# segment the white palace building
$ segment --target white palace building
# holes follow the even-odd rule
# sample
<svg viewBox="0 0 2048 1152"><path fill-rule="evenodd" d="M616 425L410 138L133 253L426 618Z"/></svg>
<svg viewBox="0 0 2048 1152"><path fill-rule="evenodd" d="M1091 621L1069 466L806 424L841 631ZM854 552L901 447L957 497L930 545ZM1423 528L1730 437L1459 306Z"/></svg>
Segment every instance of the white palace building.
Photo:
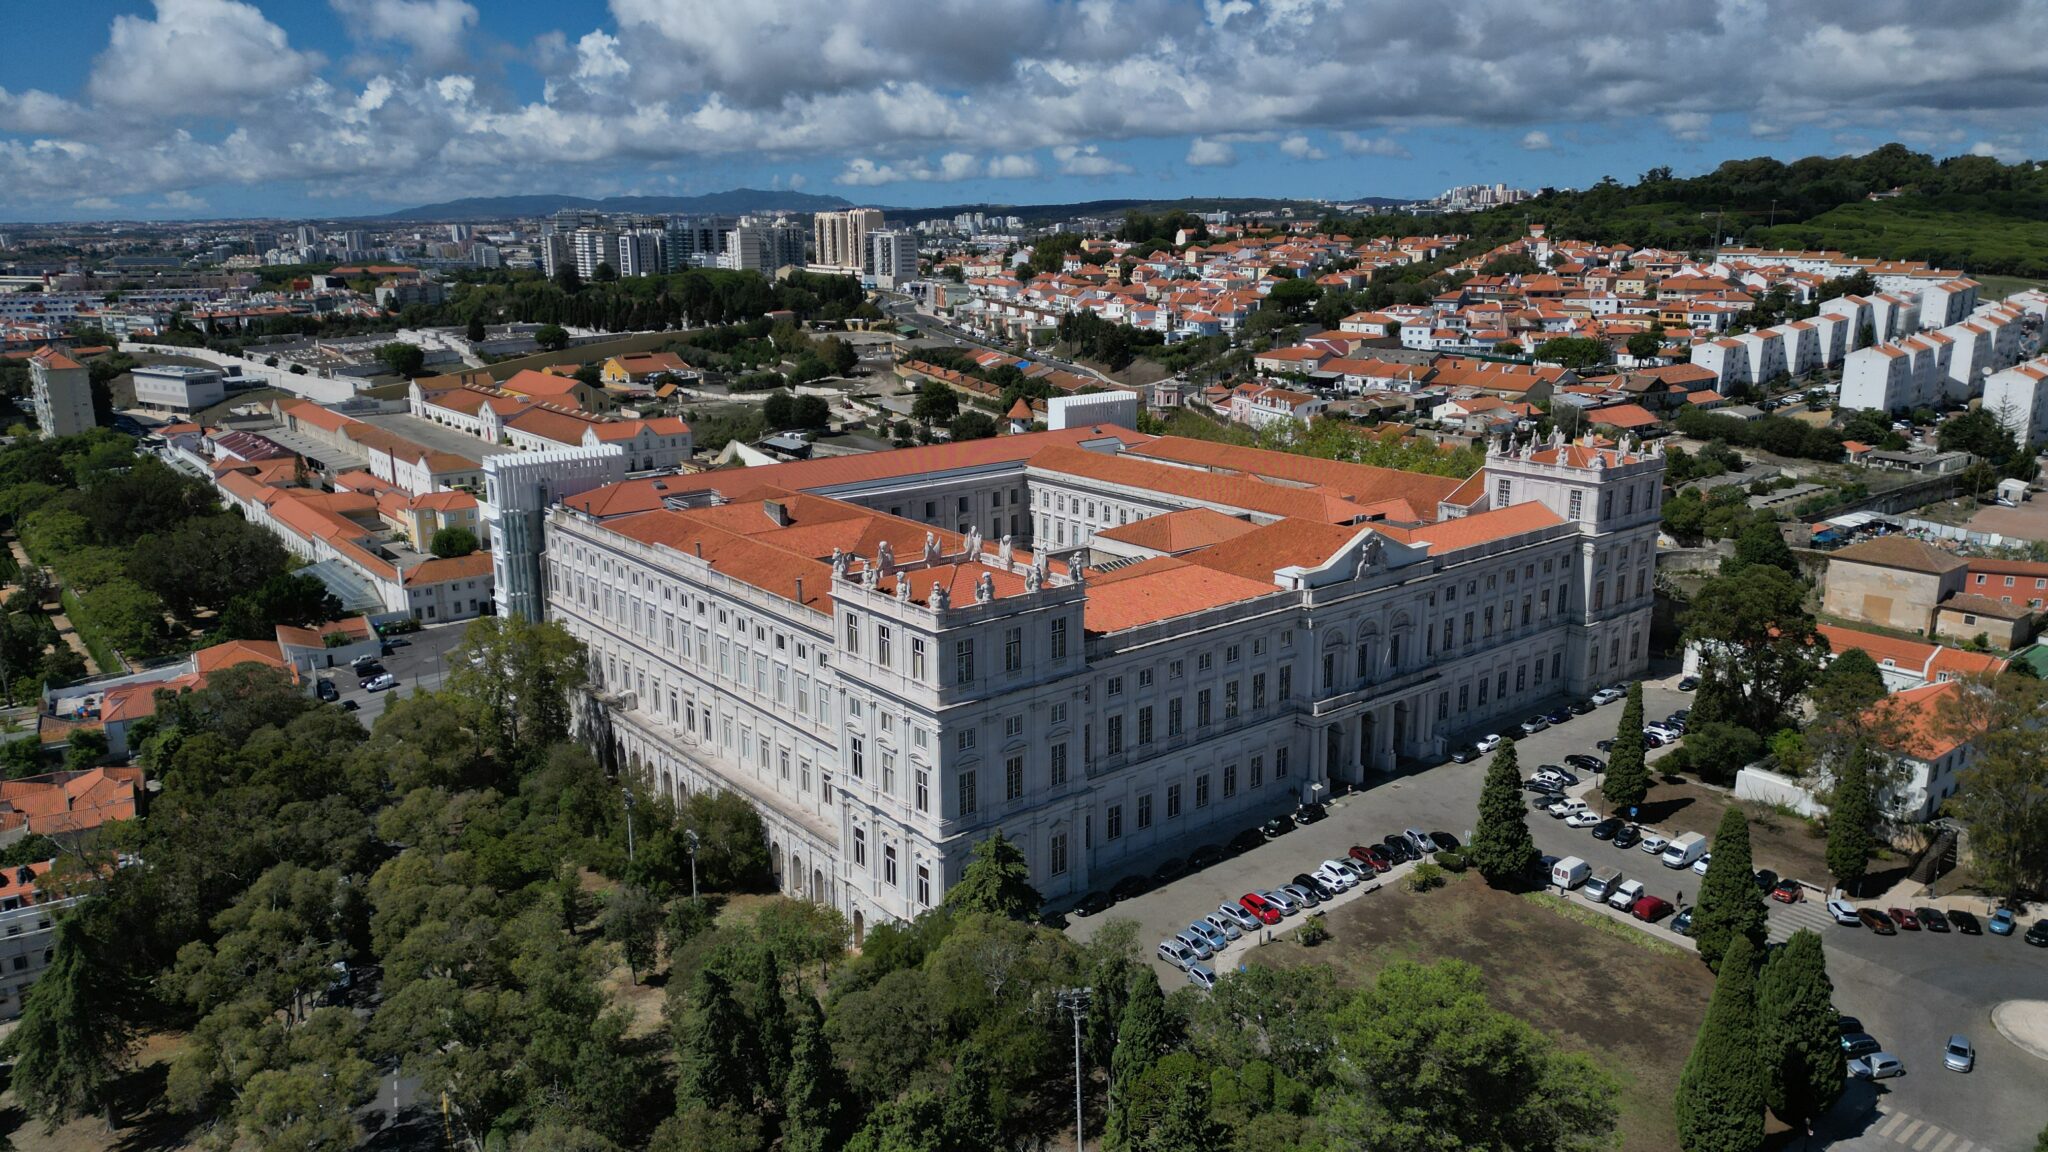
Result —
<svg viewBox="0 0 2048 1152"><path fill-rule="evenodd" d="M1369 782L1407 759L1441 756L1455 737L1508 727L1549 700L1641 674L1647 659L1663 464L1661 450L1558 440L1489 452L1483 471L1465 481L1103 427L611 484L558 501L546 514L544 563L548 612L588 645L595 691L589 717L621 764L669 795L728 788L749 797L764 817L780 888L841 908L860 931L877 917L908 918L940 903L978 841L999 827L1026 852L1035 886L1056 904L1346 786Z"/></svg>

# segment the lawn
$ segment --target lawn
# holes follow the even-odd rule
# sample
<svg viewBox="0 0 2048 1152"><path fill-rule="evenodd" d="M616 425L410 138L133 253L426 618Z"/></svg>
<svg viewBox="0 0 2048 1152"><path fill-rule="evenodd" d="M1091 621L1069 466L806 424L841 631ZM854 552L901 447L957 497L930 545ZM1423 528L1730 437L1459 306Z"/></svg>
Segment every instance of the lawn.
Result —
<svg viewBox="0 0 2048 1152"><path fill-rule="evenodd" d="M1560 912L1537 898L1494 891L1474 876L1464 876L1435 892L1416 894L1393 885L1327 913L1332 939L1310 950L1287 939L1252 953L1252 961L1282 966L1329 962L1343 987L1361 986L1392 961L1459 959L1482 970L1495 1003L1529 1021L1568 1048L1586 1052L1614 1075L1621 1088L1621 1148L1626 1152L1666 1152L1677 1145L1671 1102L1711 992L1711 973L1690 954Z"/></svg>

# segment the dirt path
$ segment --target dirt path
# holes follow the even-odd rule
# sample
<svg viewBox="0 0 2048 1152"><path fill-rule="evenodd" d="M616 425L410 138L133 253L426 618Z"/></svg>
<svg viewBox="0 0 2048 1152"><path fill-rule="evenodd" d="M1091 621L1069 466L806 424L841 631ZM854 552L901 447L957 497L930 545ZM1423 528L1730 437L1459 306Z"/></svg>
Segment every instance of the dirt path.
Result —
<svg viewBox="0 0 2048 1152"><path fill-rule="evenodd" d="M42 605L61 641L83 660L88 676L96 676L105 671L98 664L62 609L61 603L47 604ZM35 566L17 539L9 538L8 546L18 568L25 569ZM10 585L0 597L1 603L14 593L15 586Z"/></svg>

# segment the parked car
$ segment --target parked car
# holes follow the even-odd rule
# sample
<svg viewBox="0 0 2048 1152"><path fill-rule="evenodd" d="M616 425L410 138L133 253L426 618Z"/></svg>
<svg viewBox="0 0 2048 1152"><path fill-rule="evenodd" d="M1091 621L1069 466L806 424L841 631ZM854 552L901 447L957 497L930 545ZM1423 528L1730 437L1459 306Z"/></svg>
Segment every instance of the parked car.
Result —
<svg viewBox="0 0 2048 1152"><path fill-rule="evenodd" d="M1627 911L1646 894L1642 881L1631 879L1625 879L1615 886L1605 901L1609 906L1619 910Z"/></svg>
<svg viewBox="0 0 2048 1152"><path fill-rule="evenodd" d="M2040 947L2048 947L2048 919L2038 919L2028 930L2023 938L2029 945Z"/></svg>
<svg viewBox="0 0 2048 1152"><path fill-rule="evenodd" d="M1950 926L1943 912L1939 909L1928 907L1922 907L1915 910L1918 921L1926 931L1944 934L1950 932Z"/></svg>
<svg viewBox="0 0 2048 1152"><path fill-rule="evenodd" d="M1310 873L1302 872L1294 875L1291 879L1292 885L1310 892L1320 902L1334 898L1340 890Z"/></svg>
<svg viewBox="0 0 2048 1152"><path fill-rule="evenodd" d="M1190 984L1206 991L1213 990L1216 980L1216 973L1209 965L1199 962L1195 962L1186 966L1187 976Z"/></svg>
<svg viewBox="0 0 2048 1152"><path fill-rule="evenodd" d="M1838 1035L1847 1035L1853 1033L1866 1031L1859 1018L1852 1015L1840 1014L1837 1021L1838 1029Z"/></svg>
<svg viewBox="0 0 2048 1152"><path fill-rule="evenodd" d="M1659 729L1655 729L1646 726L1643 730L1643 739L1647 749L1660 748L1676 741L1676 735L1667 733Z"/></svg>
<svg viewBox="0 0 2048 1152"><path fill-rule="evenodd" d="M1757 869L1753 875L1760 892L1768 894L1776 887L1779 878L1776 873L1768 869Z"/></svg>
<svg viewBox="0 0 2048 1152"><path fill-rule="evenodd" d="M1590 714L1597 706L1589 699L1573 700L1566 706L1571 715L1581 715Z"/></svg>
<svg viewBox="0 0 2048 1152"><path fill-rule="evenodd" d="M1395 862L1382 847L1375 845L1358 845L1351 848L1349 854L1351 858L1370 868L1376 873L1384 873L1390 870Z"/></svg>
<svg viewBox="0 0 2048 1152"><path fill-rule="evenodd" d="M1275 889L1260 889L1257 893L1260 897L1276 907L1285 915L1295 914L1305 909L1308 905L1295 894L1288 891L1283 886Z"/></svg>
<svg viewBox="0 0 2048 1152"><path fill-rule="evenodd" d="M1961 1033L1950 1036L1944 1048L1944 1066L1949 1070L1967 1074L1973 1070L1975 1057L1974 1048L1970 1040Z"/></svg>
<svg viewBox="0 0 2048 1152"><path fill-rule="evenodd" d="M1585 772L1604 772L1606 765L1601 759L1587 754L1575 753L1565 756L1566 764Z"/></svg>
<svg viewBox="0 0 2048 1152"><path fill-rule="evenodd" d="M1523 734L1532 736L1547 729L1551 724L1547 716L1539 714L1528 718L1521 722L1519 726L1520 730Z"/></svg>
<svg viewBox="0 0 2048 1152"><path fill-rule="evenodd" d="M1583 800L1572 798L1561 798L1554 801L1546 807L1546 811L1554 818L1561 819L1570 815L1575 812L1587 810L1587 806Z"/></svg>
<svg viewBox="0 0 2048 1152"><path fill-rule="evenodd" d="M1596 705L1605 705L1625 699L1627 694L1625 690L1612 686L1601 688L1594 692L1591 698Z"/></svg>
<svg viewBox="0 0 2048 1152"><path fill-rule="evenodd" d="M1450 751L1450 759L1454 762L1462 764L1472 762L1479 754L1478 749L1472 745L1461 745Z"/></svg>
<svg viewBox="0 0 2048 1152"><path fill-rule="evenodd" d="M1240 904L1225 903L1220 905L1215 915L1238 926L1242 932L1256 932L1263 921Z"/></svg>
<svg viewBox="0 0 2048 1152"><path fill-rule="evenodd" d="M1679 682L1677 686L1679 691L1689 692L1694 691L1698 688L1700 682L1698 677L1692 676L1684 676Z"/></svg>
<svg viewBox="0 0 2048 1152"><path fill-rule="evenodd" d="M316 690L317 698L325 702L333 702L339 700L339 691L331 679L322 678L317 681Z"/></svg>
<svg viewBox="0 0 2048 1152"><path fill-rule="evenodd" d="M1568 706L1560 706L1543 715L1552 725L1561 724L1569 721L1573 715Z"/></svg>
<svg viewBox="0 0 2048 1152"><path fill-rule="evenodd" d="M1708 872L1713 853L1709 852L1704 855L1692 865L1692 871L1703 876Z"/></svg>
<svg viewBox="0 0 2048 1152"><path fill-rule="evenodd" d="M1875 1038L1865 1031L1842 1032L1839 1041L1842 1051L1846 1057L1854 1058L1881 1051L1882 1046Z"/></svg>
<svg viewBox="0 0 2048 1152"><path fill-rule="evenodd" d="M1228 847L1232 853L1242 853L1257 847L1265 842L1266 834L1262 828L1249 828L1239 833L1228 842Z"/></svg>
<svg viewBox="0 0 2048 1152"><path fill-rule="evenodd" d="M359 680L366 680L386 672L385 668L376 658L360 658L351 665Z"/></svg>
<svg viewBox="0 0 2048 1152"><path fill-rule="evenodd" d="M1899 929L1909 931L1920 931L1920 925L1917 917L1911 909L1900 907L1892 907L1887 910L1887 914Z"/></svg>
<svg viewBox="0 0 2048 1152"><path fill-rule="evenodd" d="M1391 834L1383 838L1382 844L1384 848L1393 858L1396 863L1406 862L1420 859L1420 855L1404 836L1397 834Z"/></svg>
<svg viewBox="0 0 2048 1152"><path fill-rule="evenodd" d="M1950 910L1947 914L1947 918L1951 926L1964 935L1982 935L1982 926L1974 915L1966 911L1956 910Z"/></svg>
<svg viewBox="0 0 2048 1152"><path fill-rule="evenodd" d="M1887 915L1874 908L1858 909L1857 915L1863 925L1878 935L1889 936L1896 934L1896 927Z"/></svg>
<svg viewBox="0 0 2048 1152"><path fill-rule="evenodd" d="M1553 764L1545 764L1539 766L1536 776L1550 778L1559 781L1568 787L1577 785L1580 781L1579 776L1559 765Z"/></svg>
<svg viewBox="0 0 2048 1152"><path fill-rule="evenodd" d="M1854 906L1847 902L1839 899L1831 899L1826 902L1825 908L1830 917L1839 925L1853 927L1860 926L1862 922Z"/></svg>
<svg viewBox="0 0 2048 1152"><path fill-rule="evenodd" d="M1612 738L1606 738L1596 742L1595 746L1598 751L1605 753L1611 752L1614 746L1615 742Z"/></svg>
<svg viewBox="0 0 2048 1152"><path fill-rule="evenodd" d="M1326 817L1327 811L1324 805L1316 802L1311 802L1300 806L1293 812L1291 818L1295 824L1304 826L1320 821Z"/></svg>
<svg viewBox="0 0 2048 1152"><path fill-rule="evenodd" d="M1191 949L1176 938L1163 941L1158 945L1157 952L1158 958L1180 969L1185 970L1199 959Z"/></svg>
<svg viewBox="0 0 2048 1152"><path fill-rule="evenodd" d="M1772 886L1769 894L1771 898L1779 902L1788 904L1799 903L1803 898L1805 886L1795 879L1787 878L1780 880Z"/></svg>
<svg viewBox="0 0 2048 1152"><path fill-rule="evenodd" d="M1619 817L1610 817L1596 823L1592 828L1591 834L1595 839L1604 840L1611 840L1627 823Z"/></svg>
<svg viewBox="0 0 2048 1152"><path fill-rule="evenodd" d="M1675 933L1684 936L1690 936L1693 919L1693 908L1689 906L1679 912L1670 925L1671 930Z"/></svg>
<svg viewBox="0 0 2048 1152"><path fill-rule="evenodd" d="M1436 830L1429 833L1430 838L1438 851L1456 851L1460 849L1461 845L1457 837L1446 831Z"/></svg>
<svg viewBox="0 0 2048 1152"><path fill-rule="evenodd" d="M1497 734L1486 734L1478 739L1474 745L1476 751L1482 754L1490 754L1501 745L1503 738Z"/></svg>
<svg viewBox="0 0 2048 1152"><path fill-rule="evenodd" d="M1994 911L1988 920L1988 928L1994 935L2008 936L2014 934L2017 922L2013 911L2009 908L2001 907Z"/></svg>
<svg viewBox="0 0 2048 1152"><path fill-rule="evenodd" d="M1239 907L1246 914L1257 920L1261 925L1270 925L1278 923L1284 914L1280 908L1256 893L1247 893L1239 898Z"/></svg>
<svg viewBox="0 0 2048 1152"><path fill-rule="evenodd" d="M1606 822L1595 813L1589 809L1576 812L1565 818L1565 822L1568 827L1575 828L1596 827Z"/></svg>
<svg viewBox="0 0 2048 1152"><path fill-rule="evenodd" d="M365 690L372 693L385 691L398 687L399 681L395 676L385 673L376 676L362 684Z"/></svg>
<svg viewBox="0 0 2048 1152"><path fill-rule="evenodd" d="M1187 857L1187 866L1190 871L1202 870L1222 861L1226 856L1226 851L1220 846L1211 844L1198 847Z"/></svg>
<svg viewBox="0 0 2048 1152"><path fill-rule="evenodd" d="M1883 1052L1877 1052L1864 1057L1849 1061L1848 1070L1853 1078L1867 1080L1877 1080L1902 1076L1906 1073L1902 1063L1896 1056Z"/></svg>
<svg viewBox="0 0 2048 1152"><path fill-rule="evenodd" d="M1653 895L1642 895L1629 909L1631 915L1637 919L1650 924L1663 917L1672 913L1673 907L1669 902Z"/></svg>
<svg viewBox="0 0 2048 1152"><path fill-rule="evenodd" d="M1102 892L1089 892L1082 897L1073 908L1073 914L1080 916L1088 916L1107 910L1112 904L1111 898Z"/></svg>
<svg viewBox="0 0 2048 1152"><path fill-rule="evenodd" d="M1403 836L1414 850L1416 858L1420 859L1436 852L1438 848L1430 834L1422 830L1413 828L1403 830Z"/></svg>
<svg viewBox="0 0 2048 1152"><path fill-rule="evenodd" d="M1110 894L1112 898L1119 901L1137 896L1149 891L1152 885L1149 877L1141 874L1134 874L1120 879L1111 887Z"/></svg>
<svg viewBox="0 0 2048 1152"><path fill-rule="evenodd" d="M1645 853L1655 855L1660 855L1669 842L1665 837L1653 834L1643 835L1638 848Z"/></svg>
<svg viewBox="0 0 2048 1152"><path fill-rule="evenodd" d="M1152 878L1155 884L1165 884L1186 874L1188 867L1185 860L1177 857L1170 857L1159 865L1152 874Z"/></svg>
<svg viewBox="0 0 2048 1152"><path fill-rule="evenodd" d="M1346 889L1358 885L1364 877L1359 871L1359 866L1344 860L1327 859L1315 870L1315 874ZM1367 867L1364 875L1371 875L1371 869Z"/></svg>
<svg viewBox="0 0 2048 1152"><path fill-rule="evenodd" d="M1270 838L1277 837L1293 830L1295 825L1288 816L1276 816L1269 819L1260 827L1264 836Z"/></svg>
<svg viewBox="0 0 2048 1152"><path fill-rule="evenodd" d="M1563 791L1563 784L1551 778L1537 776L1533 776L1524 782L1524 788L1542 795L1553 796L1560 795Z"/></svg>
<svg viewBox="0 0 2048 1152"><path fill-rule="evenodd" d="M1639 841L1641 834L1640 829L1632 824L1626 824L1617 831L1613 838L1613 843L1617 848L1628 849Z"/></svg>
<svg viewBox="0 0 2048 1152"><path fill-rule="evenodd" d="M1290 882L1281 886L1276 892L1293 900L1299 908L1304 910L1319 906L1322 902L1322 897L1312 889Z"/></svg>
<svg viewBox="0 0 2048 1152"><path fill-rule="evenodd" d="M1192 936L1207 945L1211 955L1222 950L1229 943L1229 936L1218 927L1209 923L1205 920L1198 920L1191 923L1183 935Z"/></svg>

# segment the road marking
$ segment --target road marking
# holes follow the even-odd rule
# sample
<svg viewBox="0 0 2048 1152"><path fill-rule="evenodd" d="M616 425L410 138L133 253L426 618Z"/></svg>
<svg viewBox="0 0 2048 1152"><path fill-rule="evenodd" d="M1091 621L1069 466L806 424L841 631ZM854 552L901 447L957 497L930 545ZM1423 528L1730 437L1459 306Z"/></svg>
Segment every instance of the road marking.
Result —
<svg viewBox="0 0 2048 1152"><path fill-rule="evenodd" d="M1914 1146L1914 1152L1922 1152L1934 1137L1942 1133L1942 1129L1936 1126L1930 1125Z"/></svg>
<svg viewBox="0 0 2048 1152"><path fill-rule="evenodd" d="M1892 1133L1908 1117L1903 1113L1892 1113L1888 1122L1876 1133L1880 1137L1890 1137Z"/></svg>
<svg viewBox="0 0 2048 1152"><path fill-rule="evenodd" d="M1950 1132L1935 1146L1933 1152L1947 1152L1950 1145L1956 1141L1958 1137L1956 1133Z"/></svg>
<svg viewBox="0 0 2048 1152"><path fill-rule="evenodd" d="M1918 1120L1912 1120L1910 1124L1894 1137L1895 1142L1903 1145L1908 1143L1913 1134L1923 1126L1925 1122Z"/></svg>

